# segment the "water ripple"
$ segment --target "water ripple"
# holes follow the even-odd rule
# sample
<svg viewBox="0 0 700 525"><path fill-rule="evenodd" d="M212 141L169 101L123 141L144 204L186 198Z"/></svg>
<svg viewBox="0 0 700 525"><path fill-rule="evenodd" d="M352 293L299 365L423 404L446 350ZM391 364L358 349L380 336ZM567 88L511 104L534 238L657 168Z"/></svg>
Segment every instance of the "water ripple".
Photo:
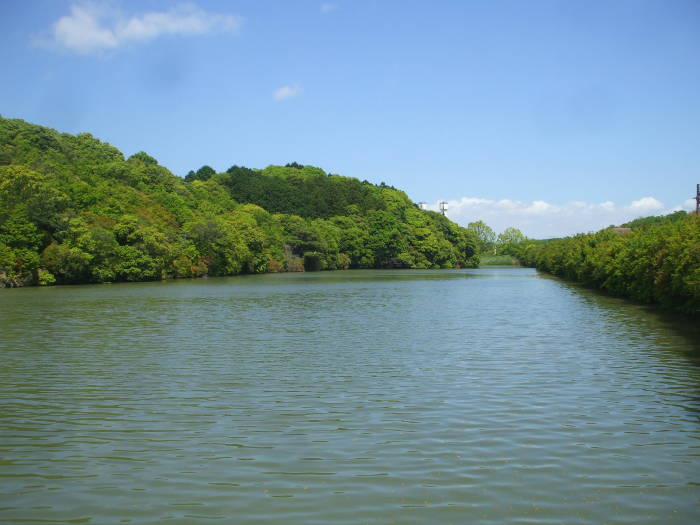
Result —
<svg viewBox="0 0 700 525"><path fill-rule="evenodd" d="M639 307L589 292L522 268L455 271L340 272L325 274L292 274L163 283L14 290L0 293L0 313L4 326L0 347L0 521L8 523L195 523L222 520L239 523L427 523L700 523L700 376L697 329Z"/></svg>

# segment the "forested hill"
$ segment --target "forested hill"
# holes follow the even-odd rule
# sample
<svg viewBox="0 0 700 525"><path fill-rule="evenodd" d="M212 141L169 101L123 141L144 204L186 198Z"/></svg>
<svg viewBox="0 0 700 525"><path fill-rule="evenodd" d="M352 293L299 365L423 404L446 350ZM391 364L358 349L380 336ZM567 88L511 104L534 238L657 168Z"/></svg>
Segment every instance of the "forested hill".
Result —
<svg viewBox="0 0 700 525"><path fill-rule="evenodd" d="M388 203L388 192L383 193L376 191L376 186L355 179L336 175L328 175L320 168L292 163L284 167L270 166L261 171L235 166L228 169L226 173L215 178L240 202L247 202L257 204L272 213L294 214L310 218L327 218L359 212L363 214L373 210L386 210ZM407 200L406 195L400 194L400 200Z"/></svg>
<svg viewBox="0 0 700 525"><path fill-rule="evenodd" d="M394 188L327 173L318 168L293 164L256 170L235 166L221 174L206 166L181 179L142 151L126 159L120 151L86 133L74 136L18 120L0 118L0 286L43 284L158 280L169 278L288 271L359 268L443 268L478 265L475 235L437 213L420 210L404 193Z"/></svg>

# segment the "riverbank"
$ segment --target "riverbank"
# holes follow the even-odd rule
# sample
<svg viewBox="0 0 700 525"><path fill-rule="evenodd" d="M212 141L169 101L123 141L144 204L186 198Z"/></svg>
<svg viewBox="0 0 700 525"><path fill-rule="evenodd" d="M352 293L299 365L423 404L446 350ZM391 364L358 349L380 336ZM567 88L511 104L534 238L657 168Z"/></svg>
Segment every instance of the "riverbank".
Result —
<svg viewBox="0 0 700 525"><path fill-rule="evenodd" d="M479 267L492 266L519 266L520 264L519 260L509 255L481 255L480 258Z"/></svg>
<svg viewBox="0 0 700 525"><path fill-rule="evenodd" d="M657 218L635 221L636 226L629 231L620 232L609 228L593 233L546 241L522 243L518 248L518 257L524 265L604 291L614 296L632 299L640 303L656 305L665 310L681 312L693 316L700 316L700 217L690 214L675 215L665 220Z"/></svg>

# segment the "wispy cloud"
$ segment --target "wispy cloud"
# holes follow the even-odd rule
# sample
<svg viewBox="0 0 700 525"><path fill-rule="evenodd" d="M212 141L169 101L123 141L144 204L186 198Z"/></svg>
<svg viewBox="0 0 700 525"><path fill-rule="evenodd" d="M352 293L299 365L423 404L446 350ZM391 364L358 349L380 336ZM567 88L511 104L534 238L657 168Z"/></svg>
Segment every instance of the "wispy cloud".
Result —
<svg viewBox="0 0 700 525"><path fill-rule="evenodd" d="M327 2L325 2L321 4L320 8L321 12L325 14L334 11L338 8L338 4Z"/></svg>
<svg viewBox="0 0 700 525"><path fill-rule="evenodd" d="M596 203L577 201L561 204L554 204L540 200L525 202L507 199L496 200L471 197L467 197L457 200L448 200L448 217L465 226L470 222L482 220L498 232L512 226L521 229L526 236L534 238L544 238L564 236L579 233L599 230L613 224L618 225L642 216L667 214L681 209L690 210L694 208L695 202L691 199L673 207L668 207L653 197L647 196L634 201L626 205L617 205L611 201ZM434 210L438 210L438 202L429 207Z"/></svg>
<svg viewBox="0 0 700 525"><path fill-rule="evenodd" d="M90 54L117 49L126 44L147 41L163 35L196 35L220 31L236 31L240 26L243 18L230 14L215 14L209 13L190 3L181 4L167 11L149 12L129 17L105 3L85 2L71 5L69 14L58 19L51 27L50 42L53 46L78 54Z"/></svg>
<svg viewBox="0 0 700 525"><path fill-rule="evenodd" d="M301 94L301 87L295 84L296 85L285 85L279 88L274 91L273 96L275 100L279 101L295 97Z"/></svg>

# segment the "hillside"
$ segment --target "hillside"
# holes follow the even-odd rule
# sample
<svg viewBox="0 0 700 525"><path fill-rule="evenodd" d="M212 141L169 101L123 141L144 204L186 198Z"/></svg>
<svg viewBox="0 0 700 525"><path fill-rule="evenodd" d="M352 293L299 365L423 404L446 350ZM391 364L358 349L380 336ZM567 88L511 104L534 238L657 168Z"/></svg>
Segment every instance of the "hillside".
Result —
<svg viewBox="0 0 700 525"><path fill-rule="evenodd" d="M205 166L181 179L143 151L126 159L120 151L84 132L74 136L19 120L0 119L0 287L40 284L135 281L264 272L358 268L444 268L478 265L474 235L438 213L420 210L403 191L325 172L319 168L291 164L258 170L235 166L220 174Z"/></svg>

